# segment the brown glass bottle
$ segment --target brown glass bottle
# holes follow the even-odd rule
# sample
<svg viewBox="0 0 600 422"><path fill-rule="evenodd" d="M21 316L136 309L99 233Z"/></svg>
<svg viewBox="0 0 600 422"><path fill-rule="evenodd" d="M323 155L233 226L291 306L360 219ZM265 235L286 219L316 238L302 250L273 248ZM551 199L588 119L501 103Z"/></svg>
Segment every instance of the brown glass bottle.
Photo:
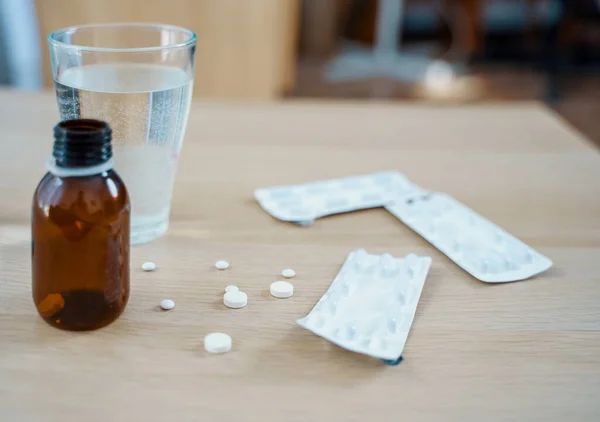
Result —
<svg viewBox="0 0 600 422"><path fill-rule="evenodd" d="M54 130L55 138L52 169L42 179L34 195L32 210L32 286L34 303L39 313L46 322L59 328L70 330L93 330L109 324L118 318L126 306L129 295L129 251L130 207L127 190L122 180L110 165L112 156L110 127L106 123L94 120L73 120L59 123Z"/></svg>

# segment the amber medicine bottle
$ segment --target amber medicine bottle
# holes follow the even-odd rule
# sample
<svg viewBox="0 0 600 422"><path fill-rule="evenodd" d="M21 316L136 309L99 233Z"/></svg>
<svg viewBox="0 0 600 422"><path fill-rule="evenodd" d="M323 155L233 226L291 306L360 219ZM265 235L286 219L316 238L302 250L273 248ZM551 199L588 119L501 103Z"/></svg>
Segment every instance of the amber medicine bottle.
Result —
<svg viewBox="0 0 600 422"><path fill-rule="evenodd" d="M32 208L32 288L34 302L38 312L45 321L54 326L68 330L90 330L100 328L116 320L125 308L129 295L129 253L130 205L125 185L112 166L111 130L107 123L87 119L60 122L54 129L55 142L52 155L47 164L48 171L39 184L34 194Z"/></svg>

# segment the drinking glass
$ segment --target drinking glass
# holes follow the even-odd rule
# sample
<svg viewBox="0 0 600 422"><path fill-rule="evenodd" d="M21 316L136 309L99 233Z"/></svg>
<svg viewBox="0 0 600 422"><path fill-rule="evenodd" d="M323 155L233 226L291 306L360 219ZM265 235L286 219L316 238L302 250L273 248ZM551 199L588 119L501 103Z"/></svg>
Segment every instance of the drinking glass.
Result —
<svg viewBox="0 0 600 422"><path fill-rule="evenodd" d="M127 185L132 205L131 242L137 244L151 241L164 234L168 228L174 179L188 117L193 87L194 63L196 36L192 31L180 27L158 24L116 23L78 26L62 29L51 33L48 38L55 90L61 119L95 118L108 122L112 128L115 168Z"/></svg>

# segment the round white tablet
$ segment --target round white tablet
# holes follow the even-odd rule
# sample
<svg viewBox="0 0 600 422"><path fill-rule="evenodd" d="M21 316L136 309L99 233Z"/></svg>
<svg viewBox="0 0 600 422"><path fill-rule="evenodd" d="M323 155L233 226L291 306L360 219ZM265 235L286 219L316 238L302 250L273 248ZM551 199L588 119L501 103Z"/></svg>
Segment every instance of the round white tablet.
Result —
<svg viewBox="0 0 600 422"><path fill-rule="evenodd" d="M175 305L174 301L173 301L169 299L165 299L161 301L160 306L163 310L169 310L173 309Z"/></svg>
<svg viewBox="0 0 600 422"><path fill-rule="evenodd" d="M204 339L204 347L207 352L212 353L225 353L230 351L232 347L232 340L230 336L224 333L216 332L207 335Z"/></svg>
<svg viewBox="0 0 600 422"><path fill-rule="evenodd" d="M236 309L245 307L247 304L247 296L244 292L237 290L239 291L232 291L225 293L223 300L224 303L227 307Z"/></svg>
<svg viewBox="0 0 600 422"><path fill-rule="evenodd" d="M233 285L228 285L225 289L225 291L226 293L232 291L239 291L239 288L237 286Z"/></svg>
<svg viewBox="0 0 600 422"><path fill-rule="evenodd" d="M270 291L271 295L277 298L288 298L292 296L294 289L292 284L286 281L277 281L270 284Z"/></svg>
<svg viewBox="0 0 600 422"><path fill-rule="evenodd" d="M295 276L296 274L296 272L292 269L288 268L283 270L282 271L281 273L283 277L287 278L291 278Z"/></svg>
<svg viewBox="0 0 600 422"><path fill-rule="evenodd" d="M220 270L224 270L228 268L229 267L229 263L227 261L223 260L220 260L215 263L215 267Z"/></svg>
<svg viewBox="0 0 600 422"><path fill-rule="evenodd" d="M156 269L156 264L153 262L144 262L142 265L142 269L145 271L152 271Z"/></svg>

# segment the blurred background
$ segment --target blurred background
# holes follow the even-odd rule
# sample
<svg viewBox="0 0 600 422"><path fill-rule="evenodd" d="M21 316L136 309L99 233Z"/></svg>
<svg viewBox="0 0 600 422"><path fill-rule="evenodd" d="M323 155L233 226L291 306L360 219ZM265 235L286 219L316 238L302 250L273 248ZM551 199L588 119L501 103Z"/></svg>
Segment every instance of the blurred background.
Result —
<svg viewBox="0 0 600 422"><path fill-rule="evenodd" d="M303 97L324 99L355 100L429 101L441 104L461 104L485 101L544 101L599 146L600 139L600 0L170 0L0 0L0 84L19 89L36 90L53 88L45 38L50 31L66 26L104 22L158 22L188 27L198 34L195 88L194 94L199 98L234 100L272 100Z"/></svg>

